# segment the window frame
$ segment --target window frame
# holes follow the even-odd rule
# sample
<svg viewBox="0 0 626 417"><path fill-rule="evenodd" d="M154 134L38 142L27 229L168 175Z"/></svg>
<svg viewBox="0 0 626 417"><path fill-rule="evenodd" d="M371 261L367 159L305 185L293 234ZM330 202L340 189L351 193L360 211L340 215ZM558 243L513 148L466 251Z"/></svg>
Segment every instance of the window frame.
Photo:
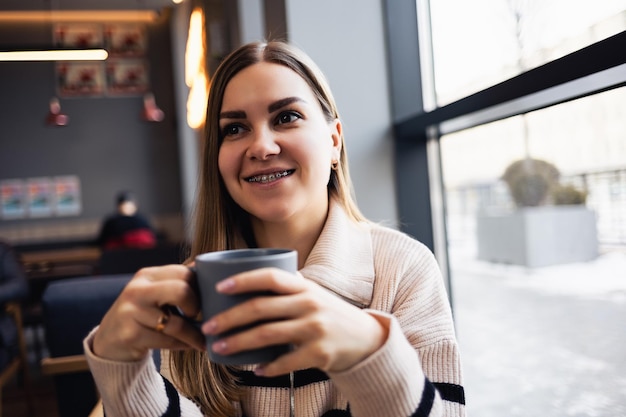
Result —
<svg viewBox="0 0 626 417"><path fill-rule="evenodd" d="M382 0L386 23L394 140L398 214L401 230L421 241L432 250L439 261L451 301L452 297L450 284L445 217L446 207L439 149L439 141L442 135L537 110L620 87L626 85L626 54L622 48L626 43L626 30L617 34L448 104L428 111L425 104L433 100L434 83L432 76L432 49L428 0ZM427 79L430 85L424 85L423 79Z"/></svg>

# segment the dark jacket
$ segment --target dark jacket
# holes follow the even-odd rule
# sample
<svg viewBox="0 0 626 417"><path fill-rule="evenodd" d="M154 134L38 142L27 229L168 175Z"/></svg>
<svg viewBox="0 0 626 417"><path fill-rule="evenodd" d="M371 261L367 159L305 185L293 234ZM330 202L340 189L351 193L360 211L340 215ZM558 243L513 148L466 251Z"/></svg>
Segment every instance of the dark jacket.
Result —
<svg viewBox="0 0 626 417"><path fill-rule="evenodd" d="M123 248L133 247L140 248L150 248L155 246L157 242L156 233L146 218L139 214L128 216L120 214L116 214L107 218L102 227L97 241L100 246L106 249Z"/></svg>

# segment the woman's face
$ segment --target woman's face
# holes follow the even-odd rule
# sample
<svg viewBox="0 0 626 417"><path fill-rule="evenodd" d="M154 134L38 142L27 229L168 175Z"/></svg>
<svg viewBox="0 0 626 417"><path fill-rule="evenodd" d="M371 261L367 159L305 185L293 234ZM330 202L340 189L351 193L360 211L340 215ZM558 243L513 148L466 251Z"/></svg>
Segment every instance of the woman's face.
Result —
<svg viewBox="0 0 626 417"><path fill-rule="evenodd" d="M327 188L332 162L339 159L341 144L340 137L341 125L338 120L328 122L325 118L320 105L308 84L296 73L283 65L261 62L248 67L232 78L225 89L219 121L220 133L223 140L219 152L219 170L229 193L236 203L258 220L271 223L306 222L326 215L328 204Z"/></svg>

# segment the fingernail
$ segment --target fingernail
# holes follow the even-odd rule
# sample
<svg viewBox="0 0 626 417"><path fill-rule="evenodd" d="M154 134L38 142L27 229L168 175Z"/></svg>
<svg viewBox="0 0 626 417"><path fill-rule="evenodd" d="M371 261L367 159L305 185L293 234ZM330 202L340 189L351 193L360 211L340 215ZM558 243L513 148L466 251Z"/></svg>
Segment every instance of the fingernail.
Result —
<svg viewBox="0 0 626 417"><path fill-rule="evenodd" d="M232 279L227 279L217 283L216 286L217 291L222 292L227 292L233 288L234 288L235 284L234 280Z"/></svg>
<svg viewBox="0 0 626 417"><path fill-rule="evenodd" d="M222 340L213 343L212 348L213 351L218 353L222 352L226 350L227 346L226 342Z"/></svg>
<svg viewBox="0 0 626 417"><path fill-rule="evenodd" d="M259 366L254 369L254 374L257 376L265 376L265 368L261 366Z"/></svg>
<svg viewBox="0 0 626 417"><path fill-rule="evenodd" d="M205 323L202 327L202 330L204 334L213 334L215 331L217 327L217 324L215 320L209 320L209 321Z"/></svg>

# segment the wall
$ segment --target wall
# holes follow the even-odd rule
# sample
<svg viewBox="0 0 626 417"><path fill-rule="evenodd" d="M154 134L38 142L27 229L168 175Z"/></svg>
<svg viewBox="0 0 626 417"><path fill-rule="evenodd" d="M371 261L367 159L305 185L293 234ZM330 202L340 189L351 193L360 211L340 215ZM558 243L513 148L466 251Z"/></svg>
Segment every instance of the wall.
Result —
<svg viewBox="0 0 626 417"><path fill-rule="evenodd" d="M166 12L155 22L147 25L150 73L151 85L158 104L166 114L162 123L149 123L139 119L143 100L141 96L121 97L61 98L62 111L70 116L70 124L66 127L47 127L44 122L50 98L56 94L54 63L0 63L0 179L20 179L43 176L77 175L81 180L83 212L77 217L15 220L0 220L0 236L12 240L39 240L86 237L96 232L100 219L112 210L114 195L120 189L133 189L137 194L143 211L170 234L181 234L181 200L178 145L170 43L169 17ZM22 24L16 25L0 24L0 47L14 47L22 45L51 45L52 30L49 24Z"/></svg>
<svg viewBox="0 0 626 417"><path fill-rule="evenodd" d="M344 129L352 179L355 187L357 202L366 216L373 220L397 226L395 183L393 168L392 120L390 106L383 12L381 0L324 0L310 1L286 0L287 29L290 41L302 48L315 60L327 77L338 105Z"/></svg>

